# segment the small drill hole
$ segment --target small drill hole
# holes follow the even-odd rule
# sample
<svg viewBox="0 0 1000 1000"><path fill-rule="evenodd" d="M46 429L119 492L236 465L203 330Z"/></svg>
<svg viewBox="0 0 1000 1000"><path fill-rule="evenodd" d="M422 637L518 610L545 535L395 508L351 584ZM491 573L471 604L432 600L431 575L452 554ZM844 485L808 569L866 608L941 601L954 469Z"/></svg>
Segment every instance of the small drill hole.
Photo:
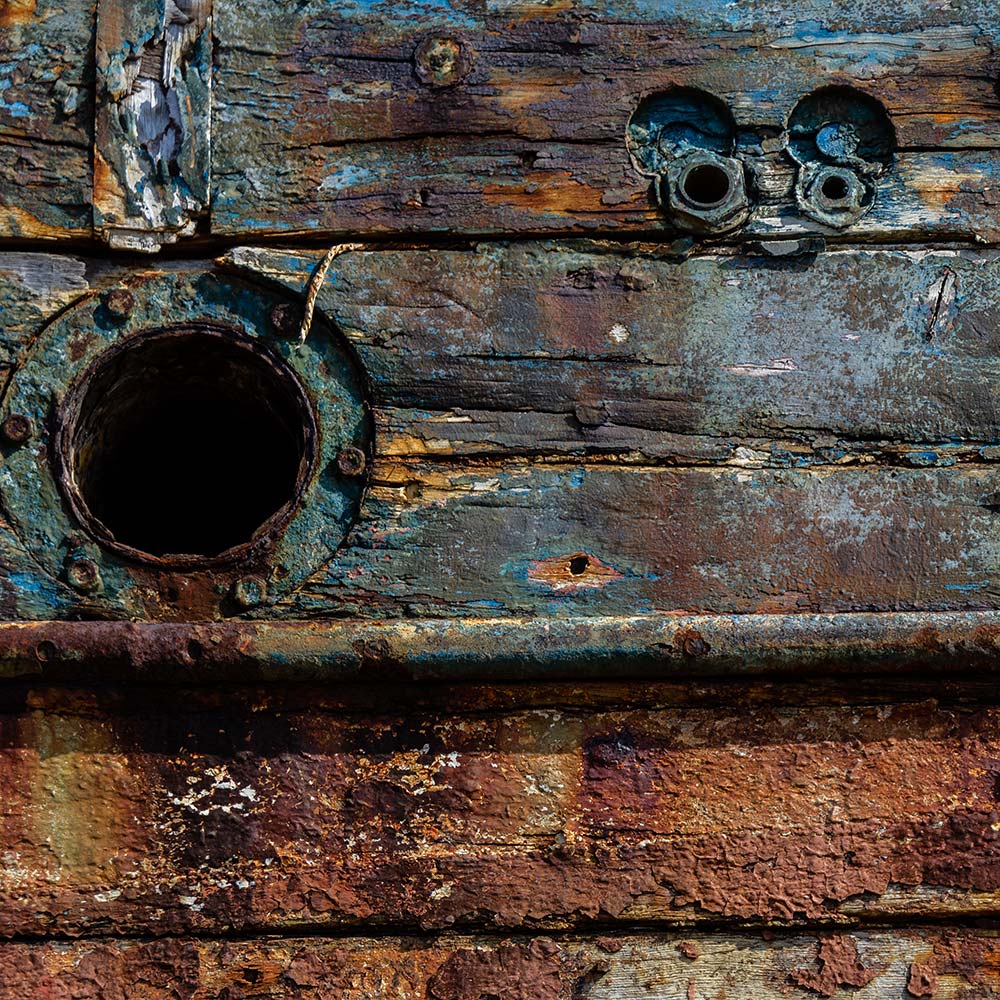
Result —
<svg viewBox="0 0 1000 1000"><path fill-rule="evenodd" d="M708 207L716 205L723 201L730 191L731 183L728 174L720 167L713 164L701 164L690 169L684 176L682 183L684 194L691 203Z"/></svg>
<svg viewBox="0 0 1000 1000"><path fill-rule="evenodd" d="M849 190L847 182L844 178L838 175L831 175L824 180L821 189L823 196L830 201L840 201L847 197Z"/></svg>
<svg viewBox="0 0 1000 1000"><path fill-rule="evenodd" d="M58 446L64 484L79 516L108 541L142 555L160 557L213 558L252 541L261 527L290 512L313 462L314 422L303 388L290 368L236 331L203 325L156 330L112 348L96 362L71 394L62 422Z"/></svg>
<svg viewBox="0 0 1000 1000"><path fill-rule="evenodd" d="M580 555L572 558L569 563L569 568L571 575L581 575L585 573L589 566L589 557L585 555Z"/></svg>

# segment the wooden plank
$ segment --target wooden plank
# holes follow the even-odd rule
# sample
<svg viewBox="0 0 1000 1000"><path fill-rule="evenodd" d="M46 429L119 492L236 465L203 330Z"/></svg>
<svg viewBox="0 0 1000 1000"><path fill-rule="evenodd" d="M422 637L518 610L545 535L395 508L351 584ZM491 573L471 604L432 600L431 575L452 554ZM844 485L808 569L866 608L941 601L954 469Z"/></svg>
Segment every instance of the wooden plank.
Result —
<svg viewBox="0 0 1000 1000"><path fill-rule="evenodd" d="M365 616L636 614L654 612L754 613L977 609L997 607L1000 560L991 498L1000 487L1000 470L980 467L951 470L898 470L886 475L870 470L798 471L622 468L579 465L520 464L497 465L380 464L351 539L310 582L280 607L283 615L349 614Z"/></svg>
<svg viewBox="0 0 1000 1000"><path fill-rule="evenodd" d="M211 165L210 148L212 60L211 45L211 0L101 0L98 13L97 44L98 95L94 158L94 220L97 233L114 248L150 251L194 233L198 221L207 209Z"/></svg>
<svg viewBox="0 0 1000 1000"><path fill-rule="evenodd" d="M93 54L96 0L8 0L0 5L0 237L20 240L82 238L91 234L91 156L93 129Z"/></svg>
<svg viewBox="0 0 1000 1000"><path fill-rule="evenodd" d="M997 609L1000 554L996 540L999 372L992 340L998 326L997 257L993 252L839 252L803 259L700 257L681 262L544 245L441 252L396 251L346 255L335 262L319 302L349 339L366 369L382 434L376 441L371 487L345 545L323 543L292 586L252 614L279 617L628 619L639 615L949 611ZM106 569L104 594L79 596L65 588L62 561L10 536L8 617L29 620L82 614L139 617L133 591L150 583L128 562ZM44 258L12 256L3 279L15 321L8 332L9 357L34 349L40 311L108 286L118 271L68 262L45 281ZM177 310L174 274L187 275L183 302L194 314L224 319L236 298L202 262L130 275L137 324L166 322ZM317 262L317 253L238 251L227 260L247 274L299 292ZM41 530L32 492L18 524ZM43 348L59 360L72 345L51 342ZM101 326L101 299L86 315ZM270 300L260 299L260 322L266 326ZM46 528L58 543L70 528Z"/></svg>
<svg viewBox="0 0 1000 1000"><path fill-rule="evenodd" d="M1000 990L995 931L909 927L868 933L799 935L606 935L587 939L534 937L360 938L297 938L220 941L174 937L153 942L109 941L10 944L0 947L0 999L12 1000L73 996L76 1000L95 1000L139 987L147 997L183 996L191 1000L273 998L364 1000L480 1000L487 995L516 1000L623 1000L651 993L663 1000L785 1000L790 997L836 996L843 988L859 1000L889 997L936 997L973 1000Z"/></svg>
<svg viewBox="0 0 1000 1000"><path fill-rule="evenodd" d="M6 860L0 872L0 925L6 935L247 933L346 928L551 927L650 922L673 926L746 922L853 923L892 918L996 917L1000 909L995 823L1000 716L995 706L942 699L867 703L857 686L837 703L783 703L761 688L698 690L699 705L647 707L621 688L617 707L586 707L586 693L550 693L547 707L516 707L502 691L487 699L405 691L394 697L385 683L347 713L325 707L322 688L205 694L163 686L154 700L141 690L7 689L0 768L0 821Z"/></svg>
<svg viewBox="0 0 1000 1000"><path fill-rule="evenodd" d="M797 212L791 192L794 165L782 150L787 119L800 98L829 83L853 85L882 102L892 117L900 149L896 165L882 180L876 208L848 232L861 240L927 237L997 240L998 125L994 50L1000 31L996 10L986 3L963 3L936 10L911 2L866 12L863 26L819 3L741 4L738 14L722 2L692 5L618 4L597 0L557 6L518 2L486 11L465 2L435 9L416 3L393 8L397 16L386 19L377 5L346 8L316 0L289 9L277 0L221 1L218 7L219 60L212 228L217 233L428 232L670 231L624 148L625 126L641 97L674 86L700 87L729 104L758 196L745 235L789 236L823 229ZM447 86L426 67L421 44L446 39Z"/></svg>
<svg viewBox="0 0 1000 1000"><path fill-rule="evenodd" d="M654 247L614 248L547 243L527 245L482 244L470 251L383 251L337 257L318 299L320 307L356 348L370 378L382 428L379 453L398 457L533 454L602 454L631 461L726 462L793 467L863 461L873 453L900 464L961 460L963 442L973 456L1000 437L1000 368L990 332L1000 326L1000 259L992 251L847 251L787 258L708 256L662 260ZM300 294L319 261L319 252L243 249L229 253L222 263Z"/></svg>

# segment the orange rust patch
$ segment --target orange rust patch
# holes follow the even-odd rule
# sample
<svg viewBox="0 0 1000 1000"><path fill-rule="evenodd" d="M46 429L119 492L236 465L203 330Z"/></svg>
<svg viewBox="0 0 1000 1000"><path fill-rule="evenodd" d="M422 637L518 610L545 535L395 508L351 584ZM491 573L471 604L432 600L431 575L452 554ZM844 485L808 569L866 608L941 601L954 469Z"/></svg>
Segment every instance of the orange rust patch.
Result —
<svg viewBox="0 0 1000 1000"><path fill-rule="evenodd" d="M17 25L25 25L35 17L37 6L37 0L0 0L0 26L5 28Z"/></svg>
<svg viewBox="0 0 1000 1000"><path fill-rule="evenodd" d="M863 988L877 976L876 971L865 968L858 954L855 938L839 936L820 942L817 958L820 966L819 971L802 969L792 973L789 978L792 983L827 997L833 997L841 987Z"/></svg>
<svg viewBox="0 0 1000 1000"><path fill-rule="evenodd" d="M907 992L914 997L931 997L935 994L938 984L937 976L933 969L926 965L915 962L909 966L907 982Z"/></svg>
<svg viewBox="0 0 1000 1000"><path fill-rule="evenodd" d="M596 557L585 552L575 552L567 555L554 557L532 563L528 572L529 579L547 584L557 590L601 587L613 580L622 578L622 574Z"/></svg>
<svg viewBox="0 0 1000 1000"><path fill-rule="evenodd" d="M493 206L509 206L533 214L542 214L570 217L585 213L596 213L608 215L609 205L601 200L605 197L605 189L592 187L568 171L554 171L536 170L524 174L520 183L491 184L484 187L483 201ZM642 202L642 211L655 217L655 213Z"/></svg>

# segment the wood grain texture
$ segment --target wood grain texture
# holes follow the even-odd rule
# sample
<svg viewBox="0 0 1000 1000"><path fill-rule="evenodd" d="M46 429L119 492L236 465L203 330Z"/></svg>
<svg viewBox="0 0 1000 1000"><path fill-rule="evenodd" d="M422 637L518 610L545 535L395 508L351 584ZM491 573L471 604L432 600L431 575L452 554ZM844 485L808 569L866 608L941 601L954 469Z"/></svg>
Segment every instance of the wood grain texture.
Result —
<svg viewBox="0 0 1000 1000"><path fill-rule="evenodd" d="M6 855L0 874L0 925L6 935L238 933L326 928L570 927L653 922L674 926L744 922L853 923L900 917L997 916L1000 882L995 825L1000 718L995 707L951 699L941 684L938 702L874 693L869 704L857 682L838 705L759 688L694 688L685 705L654 704L665 692L619 688L616 706L587 705L588 694L551 690L532 706L525 693L418 696L384 687L348 713L335 707L350 695L316 688L200 694L164 686L153 700L145 690L7 689L0 768L0 823Z"/></svg>
<svg viewBox="0 0 1000 1000"><path fill-rule="evenodd" d="M96 52L98 91L94 160L94 218L96 232L114 248L155 252L160 245L194 233L197 221L207 209L211 158L211 0L104 0L99 4Z"/></svg>
<svg viewBox="0 0 1000 1000"><path fill-rule="evenodd" d="M339 256L319 293L318 305L353 344L370 377L384 431L379 451L397 458L521 454L611 456L641 461L726 462L796 467L852 461L887 447L899 464L947 462L969 444L990 445L1000 434L1000 368L996 360L1000 322L1000 259L992 252L855 250L777 258L762 254L662 259L660 247L639 244L629 248L552 242L514 245L484 243L469 251L383 251ZM223 265L302 293L321 253L242 248L226 255Z"/></svg>
<svg viewBox="0 0 1000 1000"><path fill-rule="evenodd" d="M627 617L644 614L972 610L997 608L1000 552L995 523L998 491L997 257L991 252L844 251L797 258L707 256L665 261L639 248L627 253L544 245L530 247L487 245L468 251L380 251L339 257L320 294L320 307L356 351L369 384L377 427L370 486L346 542L321 545L294 585L248 613L255 616L392 618ZM127 285L137 301L129 330L176 316L181 286L188 317L232 321L233 302L250 303L251 287L228 288L227 269L263 284L251 294L262 336L286 354L293 348L269 327L266 284L297 295L318 261L316 252L238 250L218 270L200 261L131 275ZM36 566L10 590L10 618L171 616L164 587L126 568L105 568L105 595L74 595L35 543L13 540L9 565ZM100 295L114 286L114 270L64 261L73 277L61 300L80 295L80 321L64 322L67 342L18 339L38 316L30 282L40 282L44 258L15 256L4 273L8 300L27 325L10 329L8 352L23 367L31 351L44 350L46 373L82 364L77 336L85 319L113 339ZM40 531L31 491L19 501L20 523ZM324 395L323 365L303 367L313 398ZM40 429L48 421L45 399L34 417ZM94 288L81 288L80 268L93 276Z"/></svg>
<svg viewBox="0 0 1000 1000"><path fill-rule="evenodd" d="M0 945L0 998L7 1000L119 1000L138 988L150 1000L183 997L187 1000L274 998L314 1000L481 1000L486 996L512 1000L624 1000L651 995L664 1000L704 1000L724 996L732 1000L778 1000L837 995L845 990L860 1000L931 997L976 1000L1000 989L995 932L959 928L948 930L917 927L864 933L804 935L609 935L587 938L481 937L384 938L379 940L306 938L218 941L175 937L151 942L105 941Z"/></svg>
<svg viewBox="0 0 1000 1000"><path fill-rule="evenodd" d="M93 55L96 0L6 0L0 4L0 237L25 240L87 237L91 231L91 157L94 110L94 76Z"/></svg>
<svg viewBox="0 0 1000 1000"><path fill-rule="evenodd" d="M394 7L389 19L378 4L346 8L321 0L300 4L292 11L276 0L220 0L217 12L219 58L213 228L217 233L428 232L670 231L643 178L632 167L624 143L627 120L643 96L675 85L705 89L730 105L757 204L744 234L789 236L823 229L798 214L791 193L794 165L782 151L784 127L798 100L830 83L853 85L883 102L892 117L900 146L896 166L881 180L877 206L848 232L857 239L944 238L997 240L999 114L996 51L1000 22L989 4L963 3L939 9L908 3L859 10L814 3L741 4L738 12L724 4L515 3L484 11L479 4L460 2L436 9L417 3ZM455 77L442 86L427 78L419 47L429 39L444 39L457 48Z"/></svg>

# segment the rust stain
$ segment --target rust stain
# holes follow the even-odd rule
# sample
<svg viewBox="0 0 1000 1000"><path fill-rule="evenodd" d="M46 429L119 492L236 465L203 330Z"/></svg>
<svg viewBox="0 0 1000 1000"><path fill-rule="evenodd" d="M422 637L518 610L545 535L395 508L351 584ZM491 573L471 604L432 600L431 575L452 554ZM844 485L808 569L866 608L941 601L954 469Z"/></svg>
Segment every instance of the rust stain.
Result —
<svg viewBox="0 0 1000 1000"><path fill-rule="evenodd" d="M878 975L877 971L865 968L858 953L856 940L852 937L836 936L824 940L819 944L817 958L819 969L802 969L792 973L789 978L790 982L826 997L833 997L841 987L861 988L869 984Z"/></svg>
<svg viewBox="0 0 1000 1000"><path fill-rule="evenodd" d="M575 217L585 214L608 216L608 206L604 199L606 189L589 185L569 171L557 170L533 170L525 172L517 182L486 184L483 190L483 200L487 205L515 208L528 214L560 217ZM643 190L639 190L629 201L637 203L637 210L653 220L657 214L646 205Z"/></svg>
<svg viewBox="0 0 1000 1000"><path fill-rule="evenodd" d="M684 957L690 960L694 960L698 958L700 954L700 950L697 944L692 941L681 941L676 946L676 950Z"/></svg>
<svg viewBox="0 0 1000 1000"><path fill-rule="evenodd" d="M9 28L18 25L24 25L28 23L35 17L37 8L37 0L0 0L0 27Z"/></svg>
<svg viewBox="0 0 1000 1000"><path fill-rule="evenodd" d="M938 979L933 967L913 961L909 967L907 979L907 992L914 997L933 997L938 987Z"/></svg>
<svg viewBox="0 0 1000 1000"><path fill-rule="evenodd" d="M593 554L577 551L564 556L558 556L534 562L529 566L528 578L533 581L547 584L557 591L562 591L601 587L614 580L622 578L623 574L603 562Z"/></svg>
<svg viewBox="0 0 1000 1000"><path fill-rule="evenodd" d="M495 950L475 949L455 952L438 970L428 984L428 996L434 1000L479 1000L484 997L501 997L505 1000L561 1000L564 996L562 972L558 946L552 941L537 939L527 946L513 944L501 946Z"/></svg>

